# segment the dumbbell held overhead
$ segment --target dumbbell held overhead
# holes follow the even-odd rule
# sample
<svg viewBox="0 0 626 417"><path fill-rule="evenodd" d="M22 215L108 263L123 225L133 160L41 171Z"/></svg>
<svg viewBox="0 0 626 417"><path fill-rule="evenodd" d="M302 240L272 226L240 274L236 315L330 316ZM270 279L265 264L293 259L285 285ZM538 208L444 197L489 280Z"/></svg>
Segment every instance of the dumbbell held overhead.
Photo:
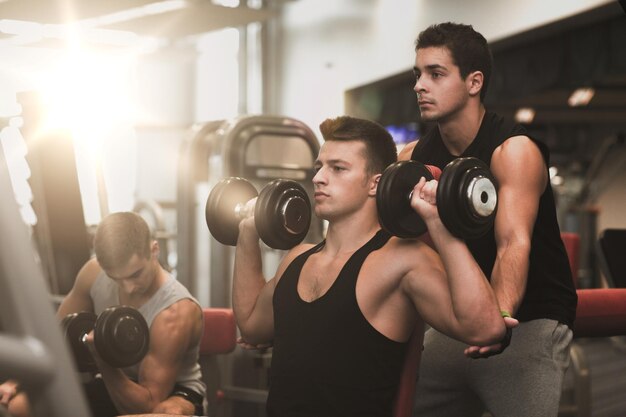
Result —
<svg viewBox="0 0 626 417"><path fill-rule="evenodd" d="M275 179L263 187L258 194L256 189L248 180L238 177L231 177L221 181L213 188L208 197L205 209L206 222L210 232L217 241L223 244L232 246L236 245L239 232L239 223L246 218L253 216L257 231L262 241L270 247L276 249L289 249L301 242L308 232L311 220L311 204L305 189L295 181L283 179Z"/></svg>
<svg viewBox="0 0 626 417"><path fill-rule="evenodd" d="M400 161L391 165L383 172L378 186L376 200L381 227L393 235L404 238L412 238L419 237L427 231L426 224L410 205L410 199L413 188L423 176L427 180L438 179L436 203L440 218L451 234L462 239L475 239L485 234L493 225L497 207L497 192L495 179L484 162L476 158L465 157L453 160L441 171L437 167L425 165L416 161Z"/></svg>
<svg viewBox="0 0 626 417"><path fill-rule="evenodd" d="M61 325L65 337L72 351L79 372L93 372L97 370L97 365L86 343L86 338L90 331L94 330L94 343L99 356L108 364L116 368L121 368L131 366L141 361L149 350L149 328L144 318L139 311L131 307L125 306L108 307L98 316L91 312L82 312L69 314L62 320Z"/></svg>

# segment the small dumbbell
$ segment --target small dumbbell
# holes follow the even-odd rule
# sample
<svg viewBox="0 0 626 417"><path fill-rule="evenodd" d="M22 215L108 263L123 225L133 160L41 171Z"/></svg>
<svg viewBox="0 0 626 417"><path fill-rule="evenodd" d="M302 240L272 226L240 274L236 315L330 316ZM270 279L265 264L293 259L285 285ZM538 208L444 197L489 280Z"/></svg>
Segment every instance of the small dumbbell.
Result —
<svg viewBox="0 0 626 417"><path fill-rule="evenodd" d="M90 331L94 329L94 341L97 352L104 361L113 367L120 368L131 366L141 361L149 349L149 328L143 316L136 309L126 306L108 307L98 316L91 312L83 312L68 314L61 323L65 338L68 342L78 368L79 372L93 372L97 371L96 363L85 342L86 338Z"/></svg>
<svg viewBox="0 0 626 417"><path fill-rule="evenodd" d="M476 158L467 157L454 159L442 171L436 167L422 164L416 161L400 161L391 165L383 172L378 186L376 198L379 220L382 228L393 235L404 238L415 238L427 232L426 224L410 205L410 197L414 187L423 176L427 180L438 179L436 204L441 221L453 235L463 239L475 239L485 234L493 225L497 207L497 191L495 179L484 162Z"/></svg>
<svg viewBox="0 0 626 417"><path fill-rule="evenodd" d="M258 194L255 188L248 180L238 177L232 177L220 181L212 190L208 197L205 209L206 222L210 232L215 239L223 244L232 246L236 245L239 231L239 223L244 219L253 215L259 236L269 247L277 249L289 249L301 242L308 232L311 219L311 204L304 188L297 182L284 179L276 179L267 184Z"/></svg>

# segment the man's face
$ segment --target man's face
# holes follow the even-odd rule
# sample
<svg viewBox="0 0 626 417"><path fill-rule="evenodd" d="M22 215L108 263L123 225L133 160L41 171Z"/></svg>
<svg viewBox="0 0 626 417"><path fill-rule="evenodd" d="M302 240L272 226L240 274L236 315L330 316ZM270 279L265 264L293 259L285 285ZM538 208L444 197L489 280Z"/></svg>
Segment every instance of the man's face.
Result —
<svg viewBox="0 0 626 417"><path fill-rule="evenodd" d="M326 220L332 220L360 209L367 200L370 193L371 179L367 172L367 161L365 155L365 144L360 141L327 141L322 146L315 164L316 173L313 179L315 194L315 203L314 208L317 216Z"/></svg>
<svg viewBox="0 0 626 417"><path fill-rule="evenodd" d="M134 254L125 265L105 270L105 272L120 288L121 292L128 296L133 297L143 295L149 291L155 279L157 269L155 264L156 260L154 253L152 253L149 259L139 255Z"/></svg>
<svg viewBox="0 0 626 417"><path fill-rule="evenodd" d="M450 51L445 47L429 47L417 49L416 53L414 70L416 77L416 82L414 87L422 120L429 121L442 122L459 111L467 102L469 97L468 90L468 85L465 80L461 78L459 67L453 61Z"/></svg>

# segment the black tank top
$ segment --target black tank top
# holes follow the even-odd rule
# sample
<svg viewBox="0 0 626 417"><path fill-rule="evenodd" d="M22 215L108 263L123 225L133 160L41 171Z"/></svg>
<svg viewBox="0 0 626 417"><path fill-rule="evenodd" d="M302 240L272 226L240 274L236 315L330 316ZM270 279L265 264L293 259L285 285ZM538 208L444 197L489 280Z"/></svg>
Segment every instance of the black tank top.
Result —
<svg viewBox="0 0 626 417"><path fill-rule="evenodd" d="M560 229L557 221L554 197L550 182L540 198L537 216L532 235L527 287L524 297L516 316L521 322L542 318L556 319L572 328L576 310L577 298L566 251L560 236ZM529 135L523 126L507 121L494 113L486 112L476 138L460 157L477 157L490 165L492 155L495 149L510 137L521 135L528 136L539 148L543 156L546 166L549 166L549 152L546 145ZM450 154L443 142L438 128L434 127L417 143L411 158L420 162L442 168L456 157ZM478 239L465 241L486 276L490 278L496 258L496 244L493 228L486 235Z"/></svg>
<svg viewBox="0 0 626 417"><path fill-rule="evenodd" d="M267 408L269 416L308 417L391 416L393 400L397 390L402 366L408 343L399 343L386 337L373 328L363 315L357 303L355 288L360 269L369 254L385 245L391 236L380 230L374 237L351 256L326 294L311 302L302 301L297 291L298 280L303 266L308 258L323 247L324 241L300 255L289 265L276 287L273 300L275 333Z"/></svg>

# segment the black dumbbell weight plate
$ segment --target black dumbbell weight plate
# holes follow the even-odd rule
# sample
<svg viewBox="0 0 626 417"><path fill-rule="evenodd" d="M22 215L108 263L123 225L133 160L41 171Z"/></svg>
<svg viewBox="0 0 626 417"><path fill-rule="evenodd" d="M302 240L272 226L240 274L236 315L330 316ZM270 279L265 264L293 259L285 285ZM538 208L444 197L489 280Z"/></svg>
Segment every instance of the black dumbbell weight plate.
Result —
<svg viewBox="0 0 626 417"><path fill-rule="evenodd" d="M98 317L95 326L95 344L99 354L105 362L114 367L121 368L133 365L141 361L148 351L149 347L149 328L144 318L139 311L131 307L124 306L106 308Z"/></svg>
<svg viewBox="0 0 626 417"><path fill-rule="evenodd" d="M259 236L269 247L282 250L289 249L302 242L309 230L311 219L311 207L310 200L304 188L295 181L283 179L276 179L267 184L260 192L255 205L255 223Z"/></svg>
<svg viewBox="0 0 626 417"><path fill-rule="evenodd" d="M96 363L87 346L83 341L83 337L93 330L96 320L96 314L89 312L71 313L64 317L61 323L61 327L64 333L64 337L68 344L71 350L77 367L79 372L95 372L97 369Z"/></svg>
<svg viewBox="0 0 626 417"><path fill-rule="evenodd" d="M207 225L212 236L219 242L223 244L232 246L236 245L239 229L239 224L242 219L237 213L238 207L243 208L246 203L258 194L254 186L248 181L242 178L236 177L232 177L221 181L213 188L209 195L205 208L205 216Z"/></svg>
<svg viewBox="0 0 626 417"><path fill-rule="evenodd" d="M412 238L419 237L427 231L427 227L422 219L410 205L410 195L414 187L419 181L422 176L431 181L434 177L425 165L415 161L399 161L386 168L377 187L376 201L379 219L382 228L390 234L403 238Z"/></svg>
<svg viewBox="0 0 626 417"><path fill-rule="evenodd" d="M467 157L453 160L443 170L439 183L437 193L437 205L440 217L442 221L451 234L463 239L475 239L482 236L493 226L497 205L497 193L495 180L488 167L483 161L476 158Z"/></svg>

